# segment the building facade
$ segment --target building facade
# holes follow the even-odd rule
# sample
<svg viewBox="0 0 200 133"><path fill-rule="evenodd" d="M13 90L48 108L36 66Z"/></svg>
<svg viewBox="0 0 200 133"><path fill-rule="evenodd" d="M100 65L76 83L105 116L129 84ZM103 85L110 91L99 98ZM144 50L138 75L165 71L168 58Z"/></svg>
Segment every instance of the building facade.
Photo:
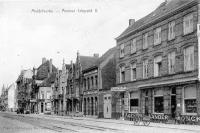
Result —
<svg viewBox="0 0 200 133"><path fill-rule="evenodd" d="M200 22L199 15L200 6L198 0L172 0L170 1L166 1L150 14L137 21L131 20L129 22L129 26L120 36L116 38L118 51L117 54L117 65L116 69L117 79L117 87L112 88L113 95L117 95L118 98L115 106L118 117L126 117L126 113L141 113L152 116L152 118L157 115L161 116L160 119L174 119L177 115L188 116L196 116L200 114L200 105L199 103L200 99L199 76L199 42L198 31L197 27Z"/></svg>
<svg viewBox="0 0 200 133"><path fill-rule="evenodd" d="M22 70L19 76L18 77L17 81L16 82L17 86L16 90L17 88L17 102L18 108L19 108L25 111L25 110L29 110L30 90L30 84L32 81L33 71L30 69L26 69L28 70Z"/></svg>

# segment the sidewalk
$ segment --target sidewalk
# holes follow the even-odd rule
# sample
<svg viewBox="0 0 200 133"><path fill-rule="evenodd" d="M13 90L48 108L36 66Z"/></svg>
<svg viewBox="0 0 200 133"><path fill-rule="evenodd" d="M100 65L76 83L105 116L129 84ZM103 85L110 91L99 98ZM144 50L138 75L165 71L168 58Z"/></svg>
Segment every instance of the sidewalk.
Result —
<svg viewBox="0 0 200 133"><path fill-rule="evenodd" d="M81 117L62 116L52 115L35 114L30 114L27 116L33 117L48 118L46 117L53 118L68 119L81 120L92 121L97 122L108 123L112 124L110 123L118 124L134 126L132 121L122 120L110 119L106 119L100 118L102 119L97 118ZM153 123L151 122L149 126L149 127L164 128L173 129L177 129L191 131L195 131L200 133L200 125L193 125L177 124L171 124L157 123ZM139 126L143 126L142 124Z"/></svg>

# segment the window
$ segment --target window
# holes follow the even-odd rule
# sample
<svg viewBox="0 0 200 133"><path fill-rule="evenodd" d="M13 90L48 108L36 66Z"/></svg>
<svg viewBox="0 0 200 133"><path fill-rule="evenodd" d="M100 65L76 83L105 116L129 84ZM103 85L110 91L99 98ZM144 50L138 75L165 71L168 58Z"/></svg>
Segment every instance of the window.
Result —
<svg viewBox="0 0 200 133"><path fill-rule="evenodd" d="M86 86L86 79L84 79L84 85L85 91L87 89Z"/></svg>
<svg viewBox="0 0 200 133"><path fill-rule="evenodd" d="M120 47L120 58L124 57L124 44L121 44Z"/></svg>
<svg viewBox="0 0 200 133"><path fill-rule="evenodd" d="M191 46L184 49L184 71L189 71L194 70L194 46Z"/></svg>
<svg viewBox="0 0 200 133"><path fill-rule="evenodd" d="M158 56L154 58L154 77L160 76L161 74L162 60L162 56Z"/></svg>
<svg viewBox="0 0 200 133"><path fill-rule="evenodd" d="M147 49L148 47L148 33L147 33L143 35L143 49Z"/></svg>
<svg viewBox="0 0 200 133"><path fill-rule="evenodd" d="M44 93L45 92L41 91L41 99L44 99Z"/></svg>
<svg viewBox="0 0 200 133"><path fill-rule="evenodd" d="M161 43L161 27L160 27L156 29L155 28L154 35L154 45L157 45Z"/></svg>
<svg viewBox="0 0 200 133"><path fill-rule="evenodd" d="M91 79L87 78L88 86L88 91L90 88L90 80Z"/></svg>
<svg viewBox="0 0 200 133"><path fill-rule="evenodd" d="M168 40L171 40L175 38L175 21L173 21L169 23L168 28Z"/></svg>
<svg viewBox="0 0 200 133"><path fill-rule="evenodd" d="M51 96L51 92L49 91L46 92L47 98L48 99L52 99L50 98Z"/></svg>
<svg viewBox="0 0 200 133"><path fill-rule="evenodd" d="M91 87L95 86L94 85L94 81L92 76L91 78Z"/></svg>
<svg viewBox="0 0 200 133"><path fill-rule="evenodd" d="M131 43L131 54L134 53L136 53L136 39L133 39Z"/></svg>
<svg viewBox="0 0 200 133"><path fill-rule="evenodd" d="M185 87L184 90L184 113L197 113L197 105L196 101L197 103L196 98L196 92L197 94L196 89L196 87L194 86L187 86L189 87Z"/></svg>
<svg viewBox="0 0 200 133"><path fill-rule="evenodd" d="M155 89L157 90L154 90L154 113L164 113L164 103L163 90L159 89Z"/></svg>
<svg viewBox="0 0 200 133"><path fill-rule="evenodd" d="M136 63L132 63L131 66L131 81L137 80L136 79Z"/></svg>
<svg viewBox="0 0 200 133"><path fill-rule="evenodd" d="M148 60L144 60L143 63L143 78L148 78Z"/></svg>
<svg viewBox="0 0 200 133"><path fill-rule="evenodd" d="M193 32L193 14L190 14L186 16L183 18L183 25L184 31L183 31L185 36L187 34Z"/></svg>
<svg viewBox="0 0 200 133"><path fill-rule="evenodd" d="M95 82L96 88L98 85L98 78L99 77L95 76Z"/></svg>
<svg viewBox="0 0 200 133"><path fill-rule="evenodd" d="M175 51L168 54L168 68L169 74L171 74L175 73Z"/></svg>
<svg viewBox="0 0 200 133"><path fill-rule="evenodd" d="M121 66L120 69L120 83L125 82L125 66Z"/></svg>
<svg viewBox="0 0 200 133"><path fill-rule="evenodd" d="M130 112L138 112L139 102L139 95L137 91L133 92L131 92L130 95Z"/></svg>

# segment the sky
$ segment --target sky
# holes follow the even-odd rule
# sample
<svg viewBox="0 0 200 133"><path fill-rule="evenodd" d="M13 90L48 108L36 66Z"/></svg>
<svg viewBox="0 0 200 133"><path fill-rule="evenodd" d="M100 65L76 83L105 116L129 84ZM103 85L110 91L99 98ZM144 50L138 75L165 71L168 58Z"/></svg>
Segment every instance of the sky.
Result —
<svg viewBox="0 0 200 133"><path fill-rule="evenodd" d="M70 63L71 60L75 61L77 51L79 51L80 55L93 56L94 53L99 53L100 56L110 48L114 47L116 44L115 38L121 34L128 26L128 20L133 19L137 20L145 16L157 8L164 0L89 0L0 0L0 89L5 84L6 86L15 82L22 69L31 69L40 65L44 56L48 59L52 58L54 65L60 69L64 58L65 63ZM87 12L79 12L81 11L89 11Z"/></svg>

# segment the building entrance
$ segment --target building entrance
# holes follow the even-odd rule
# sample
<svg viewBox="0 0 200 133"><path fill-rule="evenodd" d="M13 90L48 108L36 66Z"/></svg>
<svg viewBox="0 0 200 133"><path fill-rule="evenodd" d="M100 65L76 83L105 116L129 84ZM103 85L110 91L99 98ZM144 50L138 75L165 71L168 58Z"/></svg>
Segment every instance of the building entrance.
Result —
<svg viewBox="0 0 200 133"><path fill-rule="evenodd" d="M172 118L175 118L176 114L176 88L172 88L171 93L171 112Z"/></svg>

